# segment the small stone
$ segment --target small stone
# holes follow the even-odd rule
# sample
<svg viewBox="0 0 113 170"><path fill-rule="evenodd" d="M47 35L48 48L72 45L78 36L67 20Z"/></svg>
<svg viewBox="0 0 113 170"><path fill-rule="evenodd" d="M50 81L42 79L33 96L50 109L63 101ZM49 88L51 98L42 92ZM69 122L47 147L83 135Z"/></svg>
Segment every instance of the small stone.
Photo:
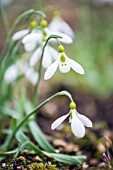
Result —
<svg viewBox="0 0 113 170"><path fill-rule="evenodd" d="M64 141L60 139L57 139L53 141L53 143L55 146L59 146L60 148L60 146L66 148L67 147L67 143Z"/></svg>
<svg viewBox="0 0 113 170"><path fill-rule="evenodd" d="M2 163L2 166L3 168L6 167L6 163Z"/></svg>

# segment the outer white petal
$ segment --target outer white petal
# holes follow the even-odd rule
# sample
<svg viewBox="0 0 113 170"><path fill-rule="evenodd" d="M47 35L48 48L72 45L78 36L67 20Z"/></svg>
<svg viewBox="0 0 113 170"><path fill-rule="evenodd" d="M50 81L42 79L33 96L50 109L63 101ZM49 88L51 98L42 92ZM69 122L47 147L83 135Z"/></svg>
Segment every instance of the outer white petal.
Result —
<svg viewBox="0 0 113 170"><path fill-rule="evenodd" d="M49 46L45 46L48 47L48 50L50 54L52 59L55 60L58 58L59 54L57 50L52 47L48 45Z"/></svg>
<svg viewBox="0 0 113 170"><path fill-rule="evenodd" d="M31 57L30 62L31 67L32 66L36 65L38 61L41 56L41 47L39 47L33 54Z"/></svg>
<svg viewBox="0 0 113 170"><path fill-rule="evenodd" d="M53 63L52 63L46 71L44 75L44 79L47 80L53 76L56 71L59 64L59 58Z"/></svg>
<svg viewBox="0 0 113 170"><path fill-rule="evenodd" d="M61 126L61 124L69 115L69 113L67 114L63 116L62 116L54 121L51 126L52 131L53 130L56 129L60 124Z"/></svg>
<svg viewBox="0 0 113 170"><path fill-rule="evenodd" d="M77 116L84 125L84 126L88 127L92 127L93 126L91 120L85 116L78 113L77 112Z"/></svg>
<svg viewBox="0 0 113 170"><path fill-rule="evenodd" d="M36 84L38 80L38 73L34 71L34 69L28 65L26 65L24 69L24 74L27 80L33 84L33 85L37 85Z"/></svg>
<svg viewBox="0 0 113 170"><path fill-rule="evenodd" d="M66 62L64 63L60 62L59 65L59 69L62 73L66 73L70 71L70 67Z"/></svg>
<svg viewBox="0 0 113 170"><path fill-rule="evenodd" d="M29 52L35 49L37 45L35 42L29 42L24 44L24 48L26 52Z"/></svg>
<svg viewBox="0 0 113 170"><path fill-rule="evenodd" d="M63 20L62 19L62 23L61 32L62 32L72 37L73 39L74 37L74 33L70 26ZM65 28L65 29L64 30L64 28Z"/></svg>
<svg viewBox="0 0 113 170"><path fill-rule="evenodd" d="M66 44L74 43L73 42L73 41L71 37L63 33L55 32L53 32L55 33L53 34L63 37L59 39L61 43L62 42Z"/></svg>
<svg viewBox="0 0 113 170"><path fill-rule="evenodd" d="M73 38L74 37L74 33L70 26L60 17L59 16L55 16L52 20L48 27L50 28L48 29L51 29L53 31L61 32L71 36Z"/></svg>
<svg viewBox="0 0 113 170"><path fill-rule="evenodd" d="M24 44L32 42L37 42L38 43L39 41L39 44L42 38L42 35L41 34L37 32L38 33L33 32L27 35L23 38L22 43Z"/></svg>
<svg viewBox="0 0 113 170"><path fill-rule="evenodd" d="M16 65L11 65L6 71L4 76L4 80L8 83L10 83L14 81L17 77L18 73Z"/></svg>
<svg viewBox="0 0 113 170"><path fill-rule="evenodd" d="M47 69L51 64L52 63L52 59L51 54L49 50L48 45L47 45L45 49L45 50L42 63L43 68Z"/></svg>
<svg viewBox="0 0 113 170"><path fill-rule="evenodd" d="M60 40L60 41L66 44L69 44L73 42L72 38L70 36L60 32L55 31L57 32L53 31L50 31L50 30L46 28L46 32L48 37L51 35L57 35L63 37L58 39ZM48 41L52 42L57 42L57 40L53 38Z"/></svg>
<svg viewBox="0 0 113 170"><path fill-rule="evenodd" d="M75 109L72 113L72 116L71 127L73 134L79 138L80 138L84 137L85 133L85 128L83 124L78 118L76 114Z"/></svg>
<svg viewBox="0 0 113 170"><path fill-rule="evenodd" d="M15 41L19 40L29 33L29 30L27 29L23 30L21 30L17 32L12 36L12 40Z"/></svg>
<svg viewBox="0 0 113 170"><path fill-rule="evenodd" d="M71 68L75 71L80 74L84 74L84 70L82 66L78 63L75 61L71 59L70 59L66 56L67 61Z"/></svg>

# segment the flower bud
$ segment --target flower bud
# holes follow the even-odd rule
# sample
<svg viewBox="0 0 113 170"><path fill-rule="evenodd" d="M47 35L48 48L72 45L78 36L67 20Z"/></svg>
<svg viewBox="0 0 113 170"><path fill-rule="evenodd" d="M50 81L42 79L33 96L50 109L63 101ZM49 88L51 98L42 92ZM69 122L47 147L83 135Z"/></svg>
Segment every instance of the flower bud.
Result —
<svg viewBox="0 0 113 170"><path fill-rule="evenodd" d="M42 28L46 28L48 25L47 21L43 19L40 23L40 24Z"/></svg>
<svg viewBox="0 0 113 170"><path fill-rule="evenodd" d="M61 45L59 45L58 48L59 53L65 52L64 51L64 47Z"/></svg>
<svg viewBox="0 0 113 170"><path fill-rule="evenodd" d="M76 103L75 102L71 102L70 105L70 109L76 109Z"/></svg>

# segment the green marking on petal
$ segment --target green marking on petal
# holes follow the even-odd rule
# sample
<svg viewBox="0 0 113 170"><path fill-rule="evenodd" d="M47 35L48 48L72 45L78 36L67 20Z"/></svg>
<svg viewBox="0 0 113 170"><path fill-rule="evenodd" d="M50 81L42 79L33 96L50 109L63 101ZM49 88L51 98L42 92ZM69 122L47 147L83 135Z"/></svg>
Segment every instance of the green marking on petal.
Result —
<svg viewBox="0 0 113 170"><path fill-rule="evenodd" d="M62 53L60 57L61 62L65 62L66 60L64 55Z"/></svg>
<svg viewBox="0 0 113 170"><path fill-rule="evenodd" d="M70 118L72 121L72 111L70 111Z"/></svg>

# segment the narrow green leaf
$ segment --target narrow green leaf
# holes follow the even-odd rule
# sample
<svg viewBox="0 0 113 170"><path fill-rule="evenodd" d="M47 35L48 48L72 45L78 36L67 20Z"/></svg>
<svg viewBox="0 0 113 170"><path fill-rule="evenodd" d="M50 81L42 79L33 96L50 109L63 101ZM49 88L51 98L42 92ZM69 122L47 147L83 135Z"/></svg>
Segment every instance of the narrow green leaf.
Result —
<svg viewBox="0 0 113 170"><path fill-rule="evenodd" d="M17 135L16 133L16 138L19 142L20 140L20 143L25 143L26 141L29 143L26 144L26 148L30 150L33 150L37 153L42 154L43 152L31 142L27 136L25 135L24 134L22 131L18 131Z"/></svg>
<svg viewBox="0 0 113 170"><path fill-rule="evenodd" d="M27 139L28 142L26 146L26 148L30 150L34 150L36 153L43 154L47 156L55 159L56 161L61 162L67 164L77 164L77 165L81 164L82 161L86 159L86 157L84 156L73 156L62 154L52 153L46 152L42 150L41 150L28 139L23 133L19 131L17 135L16 136L18 140L20 140L21 143L25 142L23 143L25 143Z"/></svg>
<svg viewBox="0 0 113 170"><path fill-rule="evenodd" d="M59 154L55 153L57 154L54 153L50 153L44 152L47 156L55 158L57 161L67 164L81 164L82 161L86 159L86 157L84 156L79 156L81 157L77 156L72 156L63 154Z"/></svg>
<svg viewBox="0 0 113 170"><path fill-rule="evenodd" d="M55 150L49 143L46 139L44 135L40 129L40 128L36 123L36 122L32 120L33 121L28 122L30 123L28 124L32 134L35 139L40 146L41 147L46 151L55 153Z"/></svg>

